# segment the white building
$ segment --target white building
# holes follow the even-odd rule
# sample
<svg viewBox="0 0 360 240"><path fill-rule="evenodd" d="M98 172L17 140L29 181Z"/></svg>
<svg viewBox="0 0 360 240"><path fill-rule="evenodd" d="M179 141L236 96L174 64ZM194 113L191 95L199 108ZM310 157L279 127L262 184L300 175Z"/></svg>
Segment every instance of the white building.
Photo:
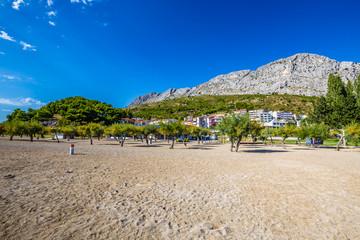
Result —
<svg viewBox="0 0 360 240"><path fill-rule="evenodd" d="M275 118L269 122L265 123L264 124L265 127L270 127L275 128L284 127L288 121L284 119L277 119Z"/></svg>

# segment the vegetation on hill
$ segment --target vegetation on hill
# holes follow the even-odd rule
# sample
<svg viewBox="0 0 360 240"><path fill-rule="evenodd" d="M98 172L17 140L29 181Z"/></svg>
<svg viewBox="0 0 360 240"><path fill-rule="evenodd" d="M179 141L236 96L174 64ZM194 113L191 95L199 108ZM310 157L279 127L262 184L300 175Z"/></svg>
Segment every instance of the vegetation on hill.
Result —
<svg viewBox="0 0 360 240"><path fill-rule="evenodd" d="M81 97L69 97L67 98L48 103L47 105L42 107L38 110L36 110L29 108L27 112L19 109L15 109L12 113L7 116L7 121L28 121L32 120L41 121L47 121L52 119L56 116L74 123L83 124L92 122L99 123L103 123L107 125L117 122L122 118L131 116L131 112L120 108L115 108L111 105L96 100L92 100Z"/></svg>
<svg viewBox="0 0 360 240"><path fill-rule="evenodd" d="M318 98L314 97L292 95L275 95L205 95L189 97L184 97L176 99L167 100L160 102L148 103L126 108L132 112L133 116L145 119L181 118L192 114L196 115L222 113L231 113L236 110L245 108L249 110L258 109L262 109L286 111L301 114L309 114L313 109L313 102Z"/></svg>
<svg viewBox="0 0 360 240"><path fill-rule="evenodd" d="M314 110L310 116L310 121L317 123L324 123L328 125L333 128L341 128L353 122L360 122L360 74L354 82L354 86L349 80L346 86L339 76L335 76L330 74L328 82L328 91L325 97L320 97L314 104Z"/></svg>

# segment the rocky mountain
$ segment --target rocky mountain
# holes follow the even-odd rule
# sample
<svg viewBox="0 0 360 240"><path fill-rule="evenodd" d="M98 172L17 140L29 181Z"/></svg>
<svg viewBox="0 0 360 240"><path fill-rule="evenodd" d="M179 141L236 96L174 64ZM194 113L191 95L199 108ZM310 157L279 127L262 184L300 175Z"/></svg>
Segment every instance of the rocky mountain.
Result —
<svg viewBox="0 0 360 240"><path fill-rule="evenodd" d="M185 96L208 95L226 95L249 94L270 94L274 93L313 96L317 96L324 95L327 90L327 82L329 74L340 75L345 84L349 81L353 82L360 73L360 63L348 62L338 62L327 57L314 54L302 53L290 57L277 60L261 67L254 71L248 70L237 71L224 75L220 75L212 79L207 82L191 88L185 88L177 89L171 88L163 93L150 93L136 98L129 106L150 102L156 102Z"/></svg>

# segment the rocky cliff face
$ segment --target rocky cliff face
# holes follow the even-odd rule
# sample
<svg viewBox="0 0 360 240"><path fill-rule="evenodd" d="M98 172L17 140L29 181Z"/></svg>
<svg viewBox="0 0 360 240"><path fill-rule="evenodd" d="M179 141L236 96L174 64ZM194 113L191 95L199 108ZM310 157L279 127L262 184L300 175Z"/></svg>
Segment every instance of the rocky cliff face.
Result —
<svg viewBox="0 0 360 240"><path fill-rule="evenodd" d="M278 60L263 66L254 71L245 70L234 72L224 75L220 75L207 82L191 88L174 89L172 88L163 93L145 98L148 94L137 98L131 105L141 104L148 102L154 102L186 96L207 95L223 95L246 94L269 94L273 93L284 94L290 94L312 96L317 96L324 95L327 90L327 80L330 73L341 76L342 80L346 83L349 81L353 82L360 73L360 64L351 62L338 62L327 57L314 54L302 53L286 58ZM146 100L140 102L140 98Z"/></svg>

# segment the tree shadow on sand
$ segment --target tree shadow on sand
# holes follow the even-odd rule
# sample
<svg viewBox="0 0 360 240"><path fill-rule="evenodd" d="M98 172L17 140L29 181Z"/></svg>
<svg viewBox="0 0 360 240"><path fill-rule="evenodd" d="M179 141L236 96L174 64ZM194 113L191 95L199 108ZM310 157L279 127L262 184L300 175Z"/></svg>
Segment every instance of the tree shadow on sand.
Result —
<svg viewBox="0 0 360 240"><path fill-rule="evenodd" d="M252 150L240 150L240 152L253 153L275 153L284 152L288 152L287 150L283 150L267 149L256 149Z"/></svg>

